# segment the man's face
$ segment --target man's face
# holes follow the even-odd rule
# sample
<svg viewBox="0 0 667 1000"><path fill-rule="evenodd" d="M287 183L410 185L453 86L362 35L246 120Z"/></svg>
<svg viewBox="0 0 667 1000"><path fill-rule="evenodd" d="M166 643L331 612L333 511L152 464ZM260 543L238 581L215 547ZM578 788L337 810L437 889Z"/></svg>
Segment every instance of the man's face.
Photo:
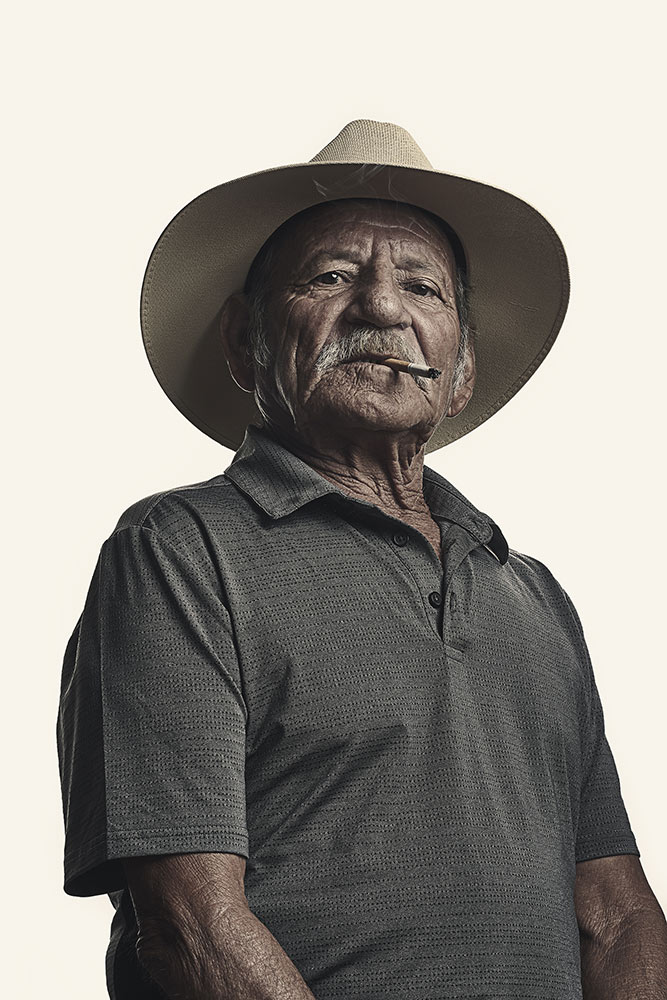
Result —
<svg viewBox="0 0 667 1000"><path fill-rule="evenodd" d="M269 404L272 419L280 426L289 426L288 409L297 433L336 428L341 432L372 430L398 433L414 428L420 441L428 439L448 408L467 401L472 385L452 395L452 377L460 333L455 301L455 268L453 252L446 238L425 214L408 206L369 201L342 201L320 206L295 222L280 238L267 301L268 335L274 360L273 369L257 374L261 397ZM436 381L400 373L366 359L374 353L387 354L440 368L443 375Z"/></svg>

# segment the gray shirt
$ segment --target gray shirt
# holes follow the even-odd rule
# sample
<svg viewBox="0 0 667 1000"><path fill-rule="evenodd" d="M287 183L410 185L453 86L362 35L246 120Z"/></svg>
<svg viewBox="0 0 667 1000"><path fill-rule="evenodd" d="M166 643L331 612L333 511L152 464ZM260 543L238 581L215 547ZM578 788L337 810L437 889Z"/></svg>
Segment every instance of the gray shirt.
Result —
<svg viewBox="0 0 667 1000"><path fill-rule="evenodd" d="M638 851L625 810L582 627L572 602L544 564L508 547L500 528L431 468L424 467L424 497L441 531L443 562L420 533L367 502L353 499L253 424L226 472L208 481L156 494L129 507L103 545L83 611L65 653L58 735L66 832L65 891L74 895L109 893L116 908L107 962L110 995L118 1000L161 997L136 962L134 916L118 858L188 852L235 852L247 858L246 893L250 908L275 936L319 1000L382 1000L520 997L581 1000L579 943L573 896L576 861Z"/></svg>

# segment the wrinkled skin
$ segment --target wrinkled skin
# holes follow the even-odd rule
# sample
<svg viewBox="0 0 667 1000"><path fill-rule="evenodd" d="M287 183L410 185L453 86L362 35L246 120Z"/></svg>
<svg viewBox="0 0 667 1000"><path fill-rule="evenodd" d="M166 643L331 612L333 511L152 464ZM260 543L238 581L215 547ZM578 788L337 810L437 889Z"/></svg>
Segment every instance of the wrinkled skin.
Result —
<svg viewBox="0 0 667 1000"><path fill-rule="evenodd" d="M460 332L454 297L455 266L453 252L446 238L426 215L408 206L380 201L346 200L321 205L295 221L282 237L267 299L268 329L274 363L269 372L256 369L247 356L249 311L242 293L231 296L223 306L220 329L230 372L241 389L258 393L272 429L288 448L340 488L421 530L439 552L439 531L423 498L422 481L424 446L443 417L459 414L473 393L475 370L473 352L468 353L463 381L454 391L452 379ZM389 354L442 369L439 380L416 377L365 361L349 361L365 353Z"/></svg>

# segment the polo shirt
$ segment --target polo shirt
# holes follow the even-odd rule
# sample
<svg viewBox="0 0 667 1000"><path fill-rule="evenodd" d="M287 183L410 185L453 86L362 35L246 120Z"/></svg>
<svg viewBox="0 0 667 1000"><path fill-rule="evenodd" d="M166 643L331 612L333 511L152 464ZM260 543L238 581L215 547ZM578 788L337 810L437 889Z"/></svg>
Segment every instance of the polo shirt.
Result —
<svg viewBox="0 0 667 1000"><path fill-rule="evenodd" d="M164 491L131 505L102 546L84 608L65 652L57 733L65 823L65 891L73 895L109 894L115 908L107 960L108 991L114 1000L145 1000L164 996L137 963L135 918L119 858L197 852L232 852L247 858L245 889L250 909L271 931L319 1000L449 1000L455 998L581 1000L579 941L573 898L576 862L618 854L640 855L626 813L582 626L569 596L541 561L509 548L500 528L435 471L424 465L422 492L441 533L442 562L421 532L333 485L260 427L251 426L227 470L208 481Z"/></svg>

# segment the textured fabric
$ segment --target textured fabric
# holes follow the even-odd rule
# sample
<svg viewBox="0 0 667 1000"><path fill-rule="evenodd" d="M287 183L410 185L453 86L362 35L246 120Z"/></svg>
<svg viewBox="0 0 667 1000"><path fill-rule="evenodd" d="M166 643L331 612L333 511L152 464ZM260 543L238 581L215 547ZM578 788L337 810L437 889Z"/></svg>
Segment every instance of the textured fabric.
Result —
<svg viewBox="0 0 667 1000"><path fill-rule="evenodd" d="M389 164L411 168L433 170L432 164L407 130L392 123L358 119L347 124L330 143L312 158L310 162L334 162L368 164Z"/></svg>
<svg viewBox="0 0 667 1000"><path fill-rule="evenodd" d="M277 938L319 1000L382 1000L520 997L581 1000L579 944L573 897L576 861L638 851L627 817L580 620L566 593L543 563L509 548L499 527L432 469L424 467L423 494L441 530L443 562L421 533L335 487L261 430L250 425L243 444L222 476L148 497L127 510L102 548L84 609L65 653L58 732L66 831L65 890L74 895L109 893L116 908L107 963L110 993L116 1000L145 1000L162 996L136 966L134 916L118 858L184 852L235 852L247 858L246 893L251 909Z"/></svg>

